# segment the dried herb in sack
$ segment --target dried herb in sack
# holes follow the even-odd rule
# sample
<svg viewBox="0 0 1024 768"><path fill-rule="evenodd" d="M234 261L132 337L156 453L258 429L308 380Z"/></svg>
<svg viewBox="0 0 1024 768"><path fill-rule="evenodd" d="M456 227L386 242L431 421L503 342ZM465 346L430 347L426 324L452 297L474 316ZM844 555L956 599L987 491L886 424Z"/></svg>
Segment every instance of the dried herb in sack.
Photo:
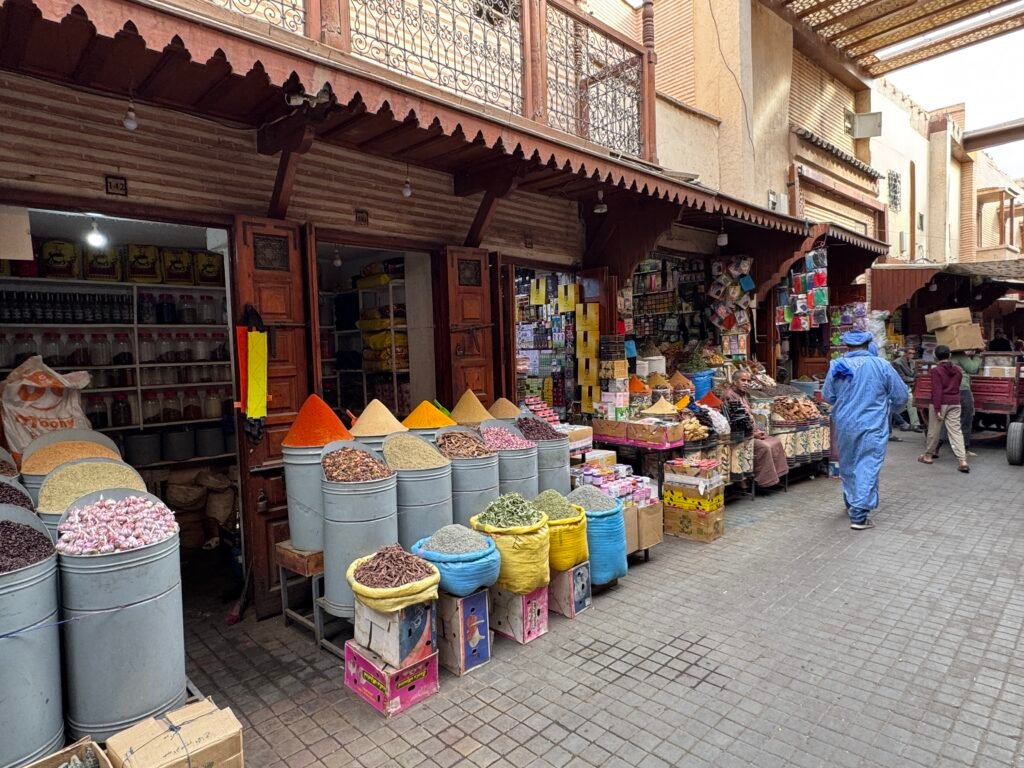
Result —
<svg viewBox="0 0 1024 768"><path fill-rule="evenodd" d="M486 507L485 511L478 516L476 523L502 529L524 527L534 525L542 519L542 512L529 502L520 493L511 493L500 496Z"/></svg>
<svg viewBox="0 0 1024 768"><path fill-rule="evenodd" d="M434 573L430 565L423 559L404 551L399 544L393 544L380 550L356 568L353 574L356 582L369 588L395 588L427 578Z"/></svg>

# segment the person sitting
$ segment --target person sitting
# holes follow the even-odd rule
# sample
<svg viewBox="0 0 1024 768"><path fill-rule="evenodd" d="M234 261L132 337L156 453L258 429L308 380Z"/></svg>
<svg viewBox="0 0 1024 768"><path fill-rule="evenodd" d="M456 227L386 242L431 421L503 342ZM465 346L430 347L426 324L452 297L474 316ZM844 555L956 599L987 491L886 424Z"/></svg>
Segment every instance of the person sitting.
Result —
<svg viewBox="0 0 1024 768"><path fill-rule="evenodd" d="M760 488L767 488L778 485L788 472L788 466L784 447L779 438L767 435L763 430L754 429L754 481ZM749 391L752 375L748 370L740 370L733 374L731 386L726 389L723 395L724 401L740 403L753 422L749 399Z"/></svg>
<svg viewBox="0 0 1024 768"><path fill-rule="evenodd" d="M1000 330L995 332L994 338L988 343L988 352L1012 352L1013 348L1012 344L1003 331Z"/></svg>

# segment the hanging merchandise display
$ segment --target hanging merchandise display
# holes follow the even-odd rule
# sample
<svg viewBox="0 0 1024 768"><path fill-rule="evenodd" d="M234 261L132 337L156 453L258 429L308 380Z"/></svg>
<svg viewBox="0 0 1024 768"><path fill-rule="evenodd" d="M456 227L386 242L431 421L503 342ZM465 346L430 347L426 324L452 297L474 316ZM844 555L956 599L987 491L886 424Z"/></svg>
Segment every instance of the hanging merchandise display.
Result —
<svg viewBox="0 0 1024 768"><path fill-rule="evenodd" d="M242 396L240 400L246 418L245 427L246 434L252 442L258 442L262 439L267 411L267 333L259 312L253 307L247 304L243 311L241 322L236 328L237 347L239 351L239 379Z"/></svg>
<svg viewBox="0 0 1024 768"><path fill-rule="evenodd" d="M541 402L560 418L567 418L575 399L576 387L577 334L576 307L579 300L579 287L570 274L515 267L515 363L518 403ZM493 418L514 418L517 414L507 405L516 406L505 400L508 404L497 410L492 407L491 413Z"/></svg>

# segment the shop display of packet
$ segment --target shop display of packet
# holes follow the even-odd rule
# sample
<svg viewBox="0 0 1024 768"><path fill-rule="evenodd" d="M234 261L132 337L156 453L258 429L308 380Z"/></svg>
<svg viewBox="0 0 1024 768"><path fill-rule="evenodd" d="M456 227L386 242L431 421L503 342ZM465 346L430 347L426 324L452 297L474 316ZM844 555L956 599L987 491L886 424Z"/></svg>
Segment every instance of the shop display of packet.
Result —
<svg viewBox="0 0 1024 768"><path fill-rule="evenodd" d="M644 506L657 500L657 485L651 477L634 475L632 467L624 464L598 465L585 464L571 469L570 473L574 481L574 487L581 485L593 485L607 495L622 501L624 505Z"/></svg>

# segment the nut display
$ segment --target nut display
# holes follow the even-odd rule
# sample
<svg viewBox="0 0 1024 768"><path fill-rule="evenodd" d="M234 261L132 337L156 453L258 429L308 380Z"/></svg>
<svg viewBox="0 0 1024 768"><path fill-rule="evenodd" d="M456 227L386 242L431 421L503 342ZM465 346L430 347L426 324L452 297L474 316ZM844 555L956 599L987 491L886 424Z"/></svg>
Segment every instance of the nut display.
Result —
<svg viewBox="0 0 1024 768"><path fill-rule="evenodd" d="M776 397L772 404L772 411L773 419L787 421L804 421L820 418L820 412L816 405L808 399L793 397Z"/></svg>

